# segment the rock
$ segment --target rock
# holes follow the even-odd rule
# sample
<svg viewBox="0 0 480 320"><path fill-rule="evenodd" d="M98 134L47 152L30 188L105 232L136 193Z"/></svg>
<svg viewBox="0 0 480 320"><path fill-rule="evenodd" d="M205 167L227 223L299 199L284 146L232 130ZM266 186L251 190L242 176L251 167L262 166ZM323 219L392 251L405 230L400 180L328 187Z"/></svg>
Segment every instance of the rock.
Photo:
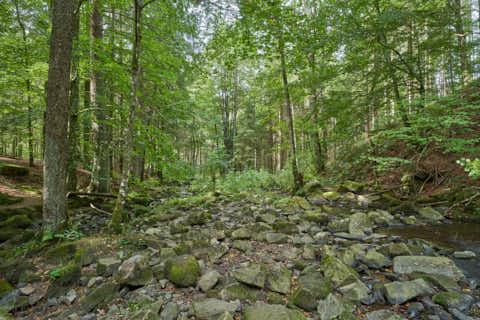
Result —
<svg viewBox="0 0 480 320"><path fill-rule="evenodd" d="M85 297L86 298L81 299L76 308L76 312L78 312L81 314L85 314L91 311L96 308L99 304L108 302L114 299L117 295L118 291L120 287L119 285L111 282L107 282L102 284Z"/></svg>
<svg viewBox="0 0 480 320"><path fill-rule="evenodd" d="M419 302L409 303L407 314L409 319L417 317L423 312L425 308L424 307L422 303Z"/></svg>
<svg viewBox="0 0 480 320"><path fill-rule="evenodd" d="M168 302L164 307L160 315L159 320L176 320L177 318L177 316L180 311L178 305L172 302Z"/></svg>
<svg viewBox="0 0 480 320"><path fill-rule="evenodd" d="M212 216L210 212L194 212L189 215L186 221L188 224L193 225L203 225L212 219Z"/></svg>
<svg viewBox="0 0 480 320"><path fill-rule="evenodd" d="M30 284L26 286L19 289L21 293L22 294L28 296L34 293L36 289L31 285ZM0 296L1 298L1 293Z"/></svg>
<svg viewBox="0 0 480 320"><path fill-rule="evenodd" d="M148 258L144 256L140 255L135 255L122 263L115 277L117 281L121 284L133 286L142 286L149 282L153 277L153 273L151 269L148 264Z"/></svg>
<svg viewBox="0 0 480 320"><path fill-rule="evenodd" d="M336 319L346 311L346 307L340 298L331 293L325 299L320 301L318 304L317 310L320 316L320 320L329 320Z"/></svg>
<svg viewBox="0 0 480 320"><path fill-rule="evenodd" d="M298 233L298 229L296 224L294 223L288 222L281 220L276 220L274 224L272 226L274 231L278 233L289 234L293 234Z"/></svg>
<svg viewBox="0 0 480 320"><path fill-rule="evenodd" d="M97 275L105 277L108 277L112 275L118 271L118 269L121 264L121 260L118 259L113 257L109 257L107 258L102 258L97 261L97 265L96 270Z"/></svg>
<svg viewBox="0 0 480 320"><path fill-rule="evenodd" d="M466 259L475 258L476 256L476 254L474 252L470 251L457 251L453 253L454 258L461 259Z"/></svg>
<svg viewBox="0 0 480 320"><path fill-rule="evenodd" d="M62 243L56 247L51 249L47 250L46 254L47 262L55 264L64 263L65 263L69 261L73 258L76 253L77 247L75 243L69 242L64 242L66 243Z"/></svg>
<svg viewBox="0 0 480 320"><path fill-rule="evenodd" d="M250 264L249 266L237 269L233 273L234 278L238 281L243 283L261 288L264 288L265 284L266 276L266 269L263 265L257 264Z"/></svg>
<svg viewBox="0 0 480 320"><path fill-rule="evenodd" d="M333 282L334 287L339 287L353 282L359 278L358 274L350 267L345 264L337 258L329 255L325 255L321 261L321 268L326 278Z"/></svg>
<svg viewBox="0 0 480 320"><path fill-rule="evenodd" d="M357 240L361 241L366 239L367 237L367 235L363 233L351 233L343 232L339 232L334 234L336 237L349 240Z"/></svg>
<svg viewBox="0 0 480 320"><path fill-rule="evenodd" d="M322 197L330 201L334 201L340 199L341 197L342 196L338 193L334 191L328 191L330 192L325 192L321 194Z"/></svg>
<svg viewBox="0 0 480 320"><path fill-rule="evenodd" d="M392 243L385 247L384 248L385 253L391 257L403 256L407 256L412 255L411 251L405 243L401 242L399 243Z"/></svg>
<svg viewBox="0 0 480 320"><path fill-rule="evenodd" d="M198 284L200 288L203 292L206 292L211 289L216 285L218 281L221 277L220 273L214 270L211 270L206 273L199 279Z"/></svg>
<svg viewBox="0 0 480 320"><path fill-rule="evenodd" d="M306 235L298 235L294 237L293 242L294 245L301 245L310 244L314 243L314 239L309 235L308 234Z"/></svg>
<svg viewBox="0 0 480 320"><path fill-rule="evenodd" d="M1 306L0 308L0 320L13 320L12 316L4 309Z"/></svg>
<svg viewBox="0 0 480 320"><path fill-rule="evenodd" d="M291 287L291 281L292 273L287 268L282 265L276 264L268 271L266 281L266 288L272 291L284 294L289 294Z"/></svg>
<svg viewBox="0 0 480 320"><path fill-rule="evenodd" d="M405 318L394 312L390 310L375 310L377 311L370 312L366 314L367 318L367 320L404 320Z"/></svg>
<svg viewBox="0 0 480 320"><path fill-rule="evenodd" d="M401 222L407 225L416 225L417 221L416 217L412 215L411 216L405 217L406 216L401 216L400 219Z"/></svg>
<svg viewBox="0 0 480 320"><path fill-rule="evenodd" d="M234 320L234 319L231 314L227 311L224 312L224 313L219 316L216 320Z"/></svg>
<svg viewBox="0 0 480 320"><path fill-rule="evenodd" d="M71 289L78 285L81 275L82 271L80 265L71 265L58 269L56 277L53 281L48 288L47 293L47 297L56 297L64 295Z"/></svg>
<svg viewBox="0 0 480 320"><path fill-rule="evenodd" d="M193 307L195 315L198 319L204 319L208 320L219 316L226 312L233 312L237 311L240 307L240 302L235 302L231 303L216 299L210 298L212 299L207 299L200 301L193 301Z"/></svg>
<svg viewBox="0 0 480 320"><path fill-rule="evenodd" d="M251 237L251 232L246 228L242 228L235 230L232 234L232 239L237 240L243 240L250 239Z"/></svg>
<svg viewBox="0 0 480 320"><path fill-rule="evenodd" d="M13 288L8 281L4 279L0 279L0 299L1 299L15 289L13 289Z"/></svg>
<svg viewBox="0 0 480 320"><path fill-rule="evenodd" d="M348 192L359 193L363 191L364 185L361 183L353 181L348 180L344 182L343 182L339 189L340 192Z"/></svg>
<svg viewBox="0 0 480 320"><path fill-rule="evenodd" d="M413 279L417 279L421 278L439 288L442 290L449 291L455 291L460 292L461 290L460 286L457 283L454 279L443 275L432 275L424 273L419 272L415 272L415 273L410 274L410 278Z"/></svg>
<svg viewBox="0 0 480 320"><path fill-rule="evenodd" d="M271 244L275 244L286 243L288 242L288 236L285 234L279 233L270 232L266 233L266 241Z"/></svg>
<svg viewBox="0 0 480 320"><path fill-rule="evenodd" d="M312 272L301 276L299 278L297 281L297 286L290 298L293 304L307 311L314 311L317 307L317 300L326 298L331 291L332 287L330 281L326 279L322 276L320 272Z"/></svg>
<svg viewBox="0 0 480 320"><path fill-rule="evenodd" d="M379 226L389 226L393 224L395 218L389 213L386 211L382 210L378 210L376 211L372 211L367 214L370 221Z"/></svg>
<svg viewBox="0 0 480 320"><path fill-rule="evenodd" d="M448 309L452 308L457 309L463 312L468 311L472 305L474 301L473 297L457 292L449 291L451 292L441 292L437 294L432 298L434 302L443 306Z"/></svg>
<svg viewBox="0 0 480 320"><path fill-rule="evenodd" d="M171 223L170 226L170 233L173 234L177 234L186 233L190 230L188 226L186 226L181 223Z"/></svg>
<svg viewBox="0 0 480 320"><path fill-rule="evenodd" d="M336 219L330 221L327 226L328 230L333 233L344 232L348 232L349 226L349 220L347 219Z"/></svg>
<svg viewBox="0 0 480 320"><path fill-rule="evenodd" d="M252 251L253 249L253 247L249 240L235 240L232 244L232 248L245 252Z"/></svg>
<svg viewBox="0 0 480 320"><path fill-rule="evenodd" d="M165 271L167 279L179 286L184 287L194 286L200 276L200 267L195 257L190 255L184 255L167 260L165 264Z"/></svg>
<svg viewBox="0 0 480 320"><path fill-rule="evenodd" d="M246 285L242 283L235 282L225 286L219 293L219 297L224 300L229 301L240 299L241 300L248 300L252 301L256 300L258 296L260 291L256 288Z"/></svg>
<svg viewBox="0 0 480 320"><path fill-rule="evenodd" d="M72 304L77 297L77 295L75 289L72 288L70 291L69 290L65 297L66 301L70 304Z"/></svg>
<svg viewBox="0 0 480 320"><path fill-rule="evenodd" d="M370 268L375 269L382 269L380 268L388 267L392 265L392 262L386 257L380 253L379 253L375 250L373 249L368 251L366 255L360 254L362 255L356 255L357 259L366 265Z"/></svg>
<svg viewBox="0 0 480 320"><path fill-rule="evenodd" d="M323 225L329 224L328 223L329 219L327 214L324 213L320 211L311 211L301 216L301 218L307 221L317 223Z"/></svg>
<svg viewBox="0 0 480 320"><path fill-rule="evenodd" d="M280 320L306 320L307 318L300 312L292 309L288 309L284 306L280 305L270 305L263 302L257 301L255 305L247 307L244 313L244 320L273 320L271 319Z"/></svg>
<svg viewBox="0 0 480 320"><path fill-rule="evenodd" d="M370 228L372 227L372 223L370 221L366 213L358 212L350 216L348 228L349 233L354 234L363 234L365 233L365 229Z"/></svg>
<svg viewBox="0 0 480 320"><path fill-rule="evenodd" d="M451 278L464 278L463 272L457 267L453 261L445 257L414 256L398 256L393 259L393 272L400 274L410 274L414 272L421 272L429 274L437 274L444 275Z"/></svg>
<svg viewBox="0 0 480 320"><path fill-rule="evenodd" d="M401 304L414 298L420 296L430 296L434 294L433 289L422 279L417 279L417 280L401 282L397 281L390 283L385 284L385 293L388 300L390 304Z"/></svg>
<svg viewBox="0 0 480 320"><path fill-rule="evenodd" d="M338 291L342 293L343 294L343 298L354 302L359 302L368 298L369 294L369 290L367 286L360 281L359 280L347 285L339 288Z"/></svg>
<svg viewBox="0 0 480 320"><path fill-rule="evenodd" d="M437 221L439 220L443 220L444 218L444 216L440 213L431 207L424 207L422 208L418 208L416 209L418 214L423 218L429 220Z"/></svg>

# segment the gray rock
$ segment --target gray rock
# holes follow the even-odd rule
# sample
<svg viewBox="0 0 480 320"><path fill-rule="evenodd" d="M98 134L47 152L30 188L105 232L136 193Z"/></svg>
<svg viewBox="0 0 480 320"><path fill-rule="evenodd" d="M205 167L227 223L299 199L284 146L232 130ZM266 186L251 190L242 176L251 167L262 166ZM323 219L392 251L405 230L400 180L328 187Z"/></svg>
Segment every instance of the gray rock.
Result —
<svg viewBox="0 0 480 320"><path fill-rule="evenodd" d="M342 313L346 311L346 307L339 297L335 296L334 294L330 293L325 300L321 300L318 304L317 310L320 316L320 320L328 320L335 319L341 315Z"/></svg>
<svg viewBox="0 0 480 320"><path fill-rule="evenodd" d="M363 233L352 233L342 232L338 232L334 234L336 237L345 239L350 240L363 240L367 238L367 235Z"/></svg>
<svg viewBox="0 0 480 320"><path fill-rule="evenodd" d="M343 298L351 301L358 302L362 300L367 299L369 295L369 290L367 286L360 281L359 280L347 285L339 288L338 291L342 293L343 294Z"/></svg>
<svg viewBox="0 0 480 320"><path fill-rule="evenodd" d="M239 240L243 240L250 239L251 237L251 232L246 228L242 228L235 230L232 234L232 239Z"/></svg>
<svg viewBox="0 0 480 320"><path fill-rule="evenodd" d="M334 233L341 232L348 232L349 228L349 220L347 219L336 219L329 222L327 227L329 231Z"/></svg>
<svg viewBox="0 0 480 320"><path fill-rule="evenodd" d="M226 311L221 315L215 320L234 320L233 316L227 311Z"/></svg>
<svg viewBox="0 0 480 320"><path fill-rule="evenodd" d="M331 291L332 287L330 280L324 278L320 272L311 272L303 275L298 278L295 289L293 293L290 298L293 304L307 311L314 311L317 307L317 300L326 298Z"/></svg>
<svg viewBox="0 0 480 320"><path fill-rule="evenodd" d="M405 318L394 312L390 310L378 310L376 311L370 312L366 314L367 318L367 320L404 320Z"/></svg>
<svg viewBox="0 0 480 320"><path fill-rule="evenodd" d="M180 256L168 260L165 264L165 271L167 278L172 282L179 286L184 287L194 286L197 282L200 275L200 267L198 262L194 256L188 255Z"/></svg>
<svg viewBox="0 0 480 320"><path fill-rule="evenodd" d="M282 265L275 265L268 271L266 281L266 288L272 291L284 294L289 294L291 287L291 281L292 273L287 268Z"/></svg>
<svg viewBox="0 0 480 320"><path fill-rule="evenodd" d="M249 266L237 269L233 272L234 278L238 281L243 283L261 288L264 288L265 284L266 276L266 269L263 265L257 264L250 264Z"/></svg>
<svg viewBox="0 0 480 320"><path fill-rule="evenodd" d="M453 261L445 257L414 256L398 256L393 259L393 272L400 274L410 274L414 272L423 272L429 274L438 274L447 276L451 278L464 278L463 272L457 267Z"/></svg>
<svg viewBox="0 0 480 320"><path fill-rule="evenodd" d="M410 303L408 309L407 314L408 312L408 318L414 318L419 316L424 310L425 309L422 303L418 302L413 302L415 303Z"/></svg>
<svg viewBox="0 0 480 320"><path fill-rule="evenodd" d="M102 258L97 261L97 267L96 269L97 275L107 277L113 275L118 269L121 264L121 260L118 259L113 257L109 257L107 258Z"/></svg>
<svg viewBox="0 0 480 320"><path fill-rule="evenodd" d="M378 211L373 211L368 213L368 218L374 223L379 226L388 226L393 224L395 219L391 214L386 211L382 210L376 210Z"/></svg>
<svg viewBox="0 0 480 320"><path fill-rule="evenodd" d="M166 304L162 311L160 315L159 320L176 320L177 318L177 316L180 311L178 305L172 302L170 302Z"/></svg>
<svg viewBox="0 0 480 320"><path fill-rule="evenodd" d="M430 296L434 294L434 290L422 279L417 279L417 280L401 282L397 281L391 283L385 284L385 290L386 296L390 304L401 304L414 298L420 296Z"/></svg>
<svg viewBox="0 0 480 320"><path fill-rule="evenodd" d="M436 221L445 219L444 218L444 216L440 213L431 207L425 207L421 208L417 208L417 211L420 216L425 219L430 220Z"/></svg>
<svg viewBox="0 0 480 320"><path fill-rule="evenodd" d="M149 282L153 278L153 274L152 270L149 266L147 257L140 255L135 255L122 263L122 265L120 266L116 275L116 280L121 284L135 286L142 286Z"/></svg>
<svg viewBox="0 0 480 320"><path fill-rule="evenodd" d="M288 241L288 236L285 234L272 232L268 232L267 234L266 232L266 240L267 242L272 244L287 243Z"/></svg>
<svg viewBox="0 0 480 320"><path fill-rule="evenodd" d="M232 248L245 252L252 251L253 249L253 247L249 240L235 240L232 245Z"/></svg>
<svg viewBox="0 0 480 320"><path fill-rule="evenodd" d="M453 291L451 292L441 292L434 296L433 299L434 302L443 306L448 309L454 308L459 310L463 312L468 311L471 307L474 301L473 297L465 294L462 294L458 292Z"/></svg>
<svg viewBox="0 0 480 320"><path fill-rule="evenodd" d="M475 258L476 256L476 254L474 252L470 251L457 251L453 253L453 256L458 259L466 259Z"/></svg>
<svg viewBox="0 0 480 320"><path fill-rule="evenodd" d="M217 317L221 315L226 312L233 312L237 311L240 307L240 302L235 302L231 303L216 299L205 299L205 300L193 302L193 307L195 315L198 319L203 319L208 320L212 318Z"/></svg>
<svg viewBox="0 0 480 320"><path fill-rule="evenodd" d="M365 229L373 227L372 226L372 224L369 219L366 213L358 212L350 216L350 218L348 228L349 233L354 234L363 234L365 233Z"/></svg>
<svg viewBox="0 0 480 320"><path fill-rule="evenodd" d="M239 299L242 300L250 300L254 301L258 298L260 290L254 287L249 286L242 283L234 282L227 285L220 291L219 296L222 300L230 301Z"/></svg>
<svg viewBox="0 0 480 320"><path fill-rule="evenodd" d="M211 289L216 285L218 281L221 277L220 273L214 270L213 270L206 273L199 279L198 284L200 288L203 292L206 292Z"/></svg>
<svg viewBox="0 0 480 320"><path fill-rule="evenodd" d="M374 269L378 269L391 266L392 264L391 260L386 257L380 253L373 249L368 251L366 255L361 254L356 256L358 260L365 264L366 265L370 268Z"/></svg>
<svg viewBox="0 0 480 320"><path fill-rule="evenodd" d="M244 313L244 320L300 320L306 320L307 318L300 312L292 309L288 309L284 306L280 305L272 305L266 304L262 302L257 301L255 305L247 307Z"/></svg>
<svg viewBox="0 0 480 320"><path fill-rule="evenodd" d="M332 256L327 255L322 258L321 264L321 268L325 275L325 277L331 281L335 287L339 287L351 283L355 281L359 278L357 273L350 267L345 264L337 258Z"/></svg>

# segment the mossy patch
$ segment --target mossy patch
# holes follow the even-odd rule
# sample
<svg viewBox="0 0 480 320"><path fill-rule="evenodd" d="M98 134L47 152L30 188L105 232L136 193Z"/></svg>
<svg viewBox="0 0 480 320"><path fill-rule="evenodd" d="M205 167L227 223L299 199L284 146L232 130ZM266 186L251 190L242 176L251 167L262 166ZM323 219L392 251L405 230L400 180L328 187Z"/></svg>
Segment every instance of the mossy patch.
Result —
<svg viewBox="0 0 480 320"><path fill-rule="evenodd" d="M47 291L47 297L53 297L60 296L65 294L72 288L78 285L81 275L81 267L75 264L71 264L60 269L57 269L52 272L51 275L54 279Z"/></svg>
<svg viewBox="0 0 480 320"><path fill-rule="evenodd" d="M186 221L189 225L203 225L212 219L212 216L210 212L204 212L195 212L189 215Z"/></svg>
<svg viewBox="0 0 480 320"><path fill-rule="evenodd" d="M22 201L24 199L22 198L14 197L7 194L1 193L0 194L0 205L9 205L17 203Z"/></svg>
<svg viewBox="0 0 480 320"><path fill-rule="evenodd" d="M179 286L184 287L194 286L196 283L200 275L200 267L195 257L190 255L182 256L167 260L165 264L165 272L167 279Z"/></svg>
<svg viewBox="0 0 480 320"><path fill-rule="evenodd" d="M457 305L461 302L462 298L461 294L457 292L449 291L451 292L441 292L437 294L433 297L433 301L436 303L441 305L447 308Z"/></svg>
<svg viewBox="0 0 480 320"><path fill-rule="evenodd" d="M276 220L272 226L274 231L280 233L289 234L293 234L298 232L298 228L297 228L296 224L288 222L281 220Z"/></svg>
<svg viewBox="0 0 480 320"><path fill-rule="evenodd" d="M62 243L56 247L48 250L47 251L45 255L47 260L47 262L55 264L58 263L64 263L69 261L75 256L77 249L77 247L75 243L71 242L64 242L66 243Z"/></svg>
<svg viewBox="0 0 480 320"><path fill-rule="evenodd" d="M8 281L4 279L0 279L0 299L4 297L7 294L13 290L13 288Z"/></svg>

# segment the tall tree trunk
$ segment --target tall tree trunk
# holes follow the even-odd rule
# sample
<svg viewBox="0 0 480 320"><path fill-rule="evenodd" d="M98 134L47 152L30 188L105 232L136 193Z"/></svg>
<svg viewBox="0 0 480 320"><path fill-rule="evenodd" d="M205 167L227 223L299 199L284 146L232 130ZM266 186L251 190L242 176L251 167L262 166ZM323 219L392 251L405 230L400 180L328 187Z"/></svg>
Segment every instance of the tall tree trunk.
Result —
<svg viewBox="0 0 480 320"><path fill-rule="evenodd" d="M90 169L91 157L90 153L91 137L91 126L90 111L86 111L90 109L90 80L85 78L84 83L83 108L84 110L82 120L82 161L85 169Z"/></svg>
<svg viewBox="0 0 480 320"><path fill-rule="evenodd" d="M68 147L67 170L67 191L75 191L77 186L77 170L79 154L78 142L79 134L79 126L78 122L80 81L79 68L80 56L78 40L79 42L80 14L79 9L78 7L75 16L73 35L73 52L72 61L71 78L70 103L69 117L68 136Z"/></svg>
<svg viewBox="0 0 480 320"><path fill-rule="evenodd" d="M312 142L313 140L314 159L314 163L315 169L317 174L321 174L325 168L325 157L322 150L322 146L320 134L319 130L320 122L319 124L318 92L316 86L314 85L314 81L312 81L311 86L311 91L312 101L311 99L312 107L312 118L313 122L314 130L311 134ZM309 58L310 66L313 78L316 78L316 71L315 52L312 52Z"/></svg>
<svg viewBox="0 0 480 320"><path fill-rule="evenodd" d="M49 69L47 87L47 103L45 121L45 151L43 197L43 233L55 233L66 219L66 191L65 187L66 177L66 162L68 111L69 103L70 69L72 50L74 17L77 0L52 0L53 9L52 20L53 20L50 47Z"/></svg>
<svg viewBox="0 0 480 320"><path fill-rule="evenodd" d="M90 187L93 191L105 193L109 191L110 180L109 159L109 144L107 140L108 136L108 131L106 121L106 108L105 85L101 68L101 60L99 56L99 51L103 50L101 44L103 40L103 31L102 0L90 0L92 11L90 19L91 55L91 61L92 67L90 85L91 102L94 112L94 120L92 124L92 128L94 136L94 157L92 167L92 178Z"/></svg>
<svg viewBox="0 0 480 320"><path fill-rule="evenodd" d="M27 102L27 118L28 140L29 162L29 166L33 167L34 165L33 134L32 119L31 92L31 81L28 77L25 81L26 88ZM22 20L19 8L18 2L14 1L16 15L17 21L22 31L24 50L24 62L25 72L30 67L29 56L28 44L27 39L27 33L25 25Z"/></svg>
<svg viewBox="0 0 480 320"><path fill-rule="evenodd" d="M292 172L294 183L294 192L296 192L302 188L304 184L302 176L298 169L297 161L296 146L294 126L293 112L290 99L288 80L287 76L285 56L284 49L284 44L282 39L280 39L280 53L282 74L283 84L287 111L289 131L290 133L290 144L292 155Z"/></svg>
<svg viewBox="0 0 480 320"><path fill-rule="evenodd" d="M131 70L130 102L127 122L126 143L127 149L124 161L122 175L119 192L114 210L110 227L113 232L117 233L121 233L121 223L128 221L128 215L124 210L126 198L128 191L129 180L131 172L134 148L135 148L134 141L134 118L137 109L140 105L139 97L137 93L140 87L141 76L140 63L140 59L142 52L142 10L149 4L156 0L151 0L143 5L141 0L134 0L134 38L132 51Z"/></svg>

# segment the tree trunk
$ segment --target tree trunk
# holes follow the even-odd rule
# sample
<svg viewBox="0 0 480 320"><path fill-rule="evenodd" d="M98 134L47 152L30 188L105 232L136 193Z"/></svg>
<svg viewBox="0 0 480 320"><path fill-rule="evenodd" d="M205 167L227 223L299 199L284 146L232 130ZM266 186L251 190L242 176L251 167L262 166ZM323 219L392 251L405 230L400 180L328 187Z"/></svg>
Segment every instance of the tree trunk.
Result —
<svg viewBox="0 0 480 320"><path fill-rule="evenodd" d="M72 50L74 15L76 0L52 0L53 9L52 20L53 20L50 47L49 69L47 87L47 103L45 119L45 151L43 197L43 233L55 233L66 219L66 192L65 188L66 170L67 131L69 99L70 69Z"/></svg>
<svg viewBox="0 0 480 320"><path fill-rule="evenodd" d="M110 179L109 158L108 131L106 121L106 111L105 86L103 76L101 69L101 60L98 52L102 50L101 43L103 40L103 33L102 0L90 0L92 11L90 19L91 55L91 61L92 67L90 85L91 104L94 111L94 119L92 124L92 128L94 136L94 157L92 167L92 177L90 189L96 192L105 193L109 192Z"/></svg>
<svg viewBox="0 0 480 320"><path fill-rule="evenodd" d="M79 65L80 55L78 42L79 40L80 16L78 7L75 17L73 35L73 52L72 61L71 78L70 103L69 117L68 136L68 147L67 170L67 191L75 191L77 186L77 170L79 154L78 144L79 130L78 120L79 104L79 90L80 84Z"/></svg>
<svg viewBox="0 0 480 320"><path fill-rule="evenodd" d="M303 178L301 174L298 170L297 162L296 147L295 134L294 127L293 112L290 99L288 81L286 69L286 64L285 57L283 40L280 40L280 52L282 75L286 105L288 119L288 123L290 134L290 141L292 156L292 171L294 186L294 193L301 189L303 186Z"/></svg>

